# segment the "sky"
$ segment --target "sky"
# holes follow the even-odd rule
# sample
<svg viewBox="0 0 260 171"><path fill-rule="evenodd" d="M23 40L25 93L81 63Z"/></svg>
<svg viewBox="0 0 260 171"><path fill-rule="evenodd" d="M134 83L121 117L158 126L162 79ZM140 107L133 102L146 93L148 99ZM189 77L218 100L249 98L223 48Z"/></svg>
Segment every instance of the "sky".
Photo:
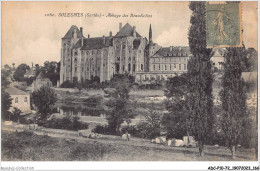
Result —
<svg viewBox="0 0 260 171"><path fill-rule="evenodd" d="M15 67L24 62L31 66L32 63L41 65L46 61L60 61L60 57L61 39L66 33L72 25L83 27L83 33L86 38L88 34L92 37L108 36L110 30L114 36L118 31L120 22L124 25L127 23L136 27L137 32L142 36L148 38L150 24L152 25L153 37L153 41L164 47L171 46L188 46L188 31L190 24L190 18L191 12L188 7L189 3L184 1L180 2L46 2L12 2L2 2L2 45L1 58L2 65L15 63ZM247 2L242 2L242 21L244 31L243 38L246 48L251 47L257 49L258 25L257 2ZM101 14L105 17L58 17L58 13L78 13ZM108 13L112 13L116 15L131 14L137 14L150 15L153 17L106 17ZM51 13L56 15L54 17L44 16Z"/></svg>

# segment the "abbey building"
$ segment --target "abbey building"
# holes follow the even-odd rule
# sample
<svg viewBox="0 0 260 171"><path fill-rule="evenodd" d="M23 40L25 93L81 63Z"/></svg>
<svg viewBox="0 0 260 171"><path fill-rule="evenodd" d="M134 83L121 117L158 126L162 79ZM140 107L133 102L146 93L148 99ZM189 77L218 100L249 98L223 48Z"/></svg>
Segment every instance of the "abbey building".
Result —
<svg viewBox="0 0 260 171"><path fill-rule="evenodd" d="M91 38L88 34L87 38L83 36L83 29L73 25L68 31L62 39L61 50L61 61L60 80L60 84L67 80L72 82L74 78L81 82L92 79L95 77L99 77L101 82L112 79L113 74L119 74L128 73L135 77L136 82L146 84L153 80L159 80L166 79L182 73L187 72L187 66L188 60L191 54L188 47L162 47L152 41L152 29L150 24L149 33L149 41L146 37L142 37L137 31L136 27L127 23L122 27L121 22L119 25L119 31L113 36L111 31L109 32L109 36L104 36Z"/></svg>

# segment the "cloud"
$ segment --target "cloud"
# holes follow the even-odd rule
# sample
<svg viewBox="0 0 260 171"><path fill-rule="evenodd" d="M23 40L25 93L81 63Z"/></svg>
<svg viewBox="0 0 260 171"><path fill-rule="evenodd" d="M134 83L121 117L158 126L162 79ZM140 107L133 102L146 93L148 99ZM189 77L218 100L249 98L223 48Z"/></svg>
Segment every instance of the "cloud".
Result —
<svg viewBox="0 0 260 171"><path fill-rule="evenodd" d="M16 67L17 66L22 63L25 63L31 66L31 62L37 63L41 65L46 61L59 61L60 59L60 40L54 41L49 40L45 37L40 37L39 39L35 40L29 40L25 42L23 46L15 46L10 53L9 58L2 57L2 63L7 64L5 63L9 64L16 63Z"/></svg>
<svg viewBox="0 0 260 171"><path fill-rule="evenodd" d="M187 39L188 32L188 28L181 28L176 26L174 26L169 29L169 30L164 31L156 38L154 42L155 42L162 46L171 46L169 45L176 46L188 46L188 37Z"/></svg>

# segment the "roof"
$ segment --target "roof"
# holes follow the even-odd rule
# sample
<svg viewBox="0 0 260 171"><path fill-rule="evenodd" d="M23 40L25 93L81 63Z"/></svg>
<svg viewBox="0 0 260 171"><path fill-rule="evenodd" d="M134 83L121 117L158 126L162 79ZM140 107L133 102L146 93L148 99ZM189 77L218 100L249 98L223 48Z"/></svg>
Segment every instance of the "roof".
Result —
<svg viewBox="0 0 260 171"><path fill-rule="evenodd" d="M80 49L83 50L99 49L100 49L104 47L112 46L112 37L98 37L94 38L87 38L83 40L83 47ZM105 38L105 42L104 44L104 40ZM76 46L78 42L77 42L75 46Z"/></svg>
<svg viewBox="0 0 260 171"><path fill-rule="evenodd" d="M131 25L127 23L124 27L120 30L119 31L114 37L128 37L133 36L133 30L134 30L132 26ZM139 33L136 32L136 37L141 37Z"/></svg>
<svg viewBox="0 0 260 171"><path fill-rule="evenodd" d="M178 46L174 47L164 47L159 49L152 57L176 57L185 56L189 56L191 55L189 47L183 46Z"/></svg>
<svg viewBox="0 0 260 171"><path fill-rule="evenodd" d="M212 50L212 53L214 53L213 57L214 56L222 56L223 57L226 49L224 48L215 48Z"/></svg>
<svg viewBox="0 0 260 171"><path fill-rule="evenodd" d="M35 70L29 69L28 69L24 75L26 76L27 75L35 75Z"/></svg>
<svg viewBox="0 0 260 171"><path fill-rule="evenodd" d="M11 95L29 95L29 94L15 87L9 87L6 89L6 93L7 92Z"/></svg>
<svg viewBox="0 0 260 171"><path fill-rule="evenodd" d="M63 39L68 38L72 38L73 37L74 29L76 29L77 38L81 38L84 37L80 31L77 26L73 25L71 27L67 32L63 38Z"/></svg>

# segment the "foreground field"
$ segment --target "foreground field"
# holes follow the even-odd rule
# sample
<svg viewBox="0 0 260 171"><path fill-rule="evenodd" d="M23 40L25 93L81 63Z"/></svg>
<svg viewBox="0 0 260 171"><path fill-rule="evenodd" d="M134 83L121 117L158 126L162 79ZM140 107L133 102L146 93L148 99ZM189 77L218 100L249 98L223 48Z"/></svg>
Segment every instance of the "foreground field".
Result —
<svg viewBox="0 0 260 171"><path fill-rule="evenodd" d="M62 137L53 137L36 135L30 132L10 133L11 132L2 131L2 151L1 153L3 161L227 161L231 160L229 150L224 147L205 146L205 156L201 158L198 154L198 148L170 147L162 145L151 144L150 141L145 139L133 138L129 142L121 140L119 136L105 136L101 139L90 139L79 137L68 138ZM254 160L254 151L247 149L239 149L237 153L237 161L250 161Z"/></svg>

